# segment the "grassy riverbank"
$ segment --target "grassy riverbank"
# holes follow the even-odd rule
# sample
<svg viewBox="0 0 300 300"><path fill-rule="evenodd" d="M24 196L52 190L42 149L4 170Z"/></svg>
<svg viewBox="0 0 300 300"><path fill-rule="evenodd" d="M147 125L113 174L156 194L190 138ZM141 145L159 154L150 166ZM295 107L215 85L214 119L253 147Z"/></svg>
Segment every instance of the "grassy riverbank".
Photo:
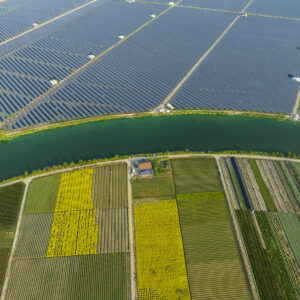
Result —
<svg viewBox="0 0 300 300"><path fill-rule="evenodd" d="M183 115L209 115L232 116L240 116L254 118L259 118L276 119L280 121L290 119L290 115L259 112L228 111L210 110L198 110L174 110L167 114L162 113L146 112L115 115L100 116L89 118L72 120L68 121L44 125L32 128L15 131L6 131L0 130L0 142L6 142L20 136L27 135L47 130L72 126L89 123L107 120L121 119L130 118L139 118L151 116L156 116Z"/></svg>

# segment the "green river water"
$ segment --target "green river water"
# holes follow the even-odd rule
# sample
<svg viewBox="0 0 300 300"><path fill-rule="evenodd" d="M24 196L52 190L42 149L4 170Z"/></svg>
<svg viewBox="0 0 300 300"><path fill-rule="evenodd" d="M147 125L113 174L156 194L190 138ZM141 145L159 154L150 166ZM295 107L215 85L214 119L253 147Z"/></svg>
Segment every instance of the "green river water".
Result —
<svg viewBox="0 0 300 300"><path fill-rule="evenodd" d="M232 116L186 115L179 116L150 117L131 119L108 120L56 129L41 132L26 136L21 136L12 140L5 144L0 144L0 181L23 173L48 166L88 159L110 157L116 154L122 155L129 154L162 152L168 150L172 151L188 149L192 151L199 151L246 150L269 152L292 152L300 155L300 123L289 121L279 121L271 119L262 119Z"/></svg>

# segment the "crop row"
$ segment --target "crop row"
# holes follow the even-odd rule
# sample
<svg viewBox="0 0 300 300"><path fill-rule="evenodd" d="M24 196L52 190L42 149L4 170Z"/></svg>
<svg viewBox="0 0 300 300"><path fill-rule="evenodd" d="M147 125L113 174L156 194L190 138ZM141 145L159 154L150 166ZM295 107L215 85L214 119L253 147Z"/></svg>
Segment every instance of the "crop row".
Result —
<svg viewBox="0 0 300 300"><path fill-rule="evenodd" d="M283 258L280 253L278 246L274 237L272 227L272 223L269 221L268 216L265 212L258 212L258 210L255 214L266 246L266 254L269 258L270 261L277 280L278 286L282 295L283 295L283 299L297 299L297 296L294 291L291 280L290 280L288 272L285 267Z"/></svg>
<svg viewBox="0 0 300 300"><path fill-rule="evenodd" d="M262 176L258 168L256 161L253 159L249 159L249 164L250 162L251 167L262 195L266 206L269 211L276 211L277 209L272 196L269 189L266 185Z"/></svg>
<svg viewBox="0 0 300 300"><path fill-rule="evenodd" d="M251 212L247 211L240 210L236 210L236 214L238 218L239 223L243 238L246 248L250 262L255 279L257 288L261 299L284 299L284 294L282 290L278 276L272 262L272 258L264 248L260 241L260 238L255 225Z"/></svg>
<svg viewBox="0 0 300 300"><path fill-rule="evenodd" d="M211 199L219 200L223 200L224 198L224 193L221 191L217 191L219 192L204 192L200 193L182 194L177 194L176 196L177 200L181 200L179 201L186 200L213 200Z"/></svg>

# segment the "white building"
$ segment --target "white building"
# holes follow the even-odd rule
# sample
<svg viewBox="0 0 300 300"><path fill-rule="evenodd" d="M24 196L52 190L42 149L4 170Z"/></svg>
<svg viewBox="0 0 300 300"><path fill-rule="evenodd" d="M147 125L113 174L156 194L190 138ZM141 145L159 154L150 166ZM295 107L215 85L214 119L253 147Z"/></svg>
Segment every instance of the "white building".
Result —
<svg viewBox="0 0 300 300"><path fill-rule="evenodd" d="M124 39L125 37L125 35L119 34L118 35L119 40L120 39Z"/></svg>
<svg viewBox="0 0 300 300"><path fill-rule="evenodd" d="M37 22L33 22L32 25L33 27L37 27L39 24Z"/></svg>
<svg viewBox="0 0 300 300"><path fill-rule="evenodd" d="M56 79L51 79L50 82L51 85L53 86L57 84L58 84L58 80Z"/></svg>
<svg viewBox="0 0 300 300"><path fill-rule="evenodd" d="M300 77L293 77L292 79L297 82L300 82Z"/></svg>
<svg viewBox="0 0 300 300"><path fill-rule="evenodd" d="M169 2L169 5L174 5L174 2Z"/></svg>
<svg viewBox="0 0 300 300"><path fill-rule="evenodd" d="M172 104L168 103L166 105L168 108L173 110L174 108L174 106Z"/></svg>
<svg viewBox="0 0 300 300"><path fill-rule="evenodd" d="M155 14L151 14L150 16L151 18L155 18L157 16Z"/></svg>
<svg viewBox="0 0 300 300"><path fill-rule="evenodd" d="M299 114L295 114L293 117L293 119L297 121L300 120L300 115Z"/></svg>
<svg viewBox="0 0 300 300"><path fill-rule="evenodd" d="M91 60L95 58L95 55L93 54L89 54L88 57L90 60Z"/></svg>

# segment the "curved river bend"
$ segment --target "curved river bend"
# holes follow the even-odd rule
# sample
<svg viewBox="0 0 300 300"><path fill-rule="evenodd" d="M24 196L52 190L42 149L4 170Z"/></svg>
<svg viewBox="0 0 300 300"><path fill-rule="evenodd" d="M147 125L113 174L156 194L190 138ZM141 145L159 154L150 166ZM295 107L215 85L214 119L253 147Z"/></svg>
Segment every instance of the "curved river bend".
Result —
<svg viewBox="0 0 300 300"><path fill-rule="evenodd" d="M23 173L48 166L60 164L64 162L76 162L81 159L85 160L89 159L110 157L116 154L122 155L129 154L161 152L168 150L172 151L188 149L192 151L198 151L247 150L269 152L292 152L300 155L300 123L289 121L279 121L271 119L261 119L232 116L194 115L182 115L180 116L148 117L144 118L111 120L97 122L45 131L26 136L21 136L10 141L6 144L0 144L0 181Z"/></svg>

